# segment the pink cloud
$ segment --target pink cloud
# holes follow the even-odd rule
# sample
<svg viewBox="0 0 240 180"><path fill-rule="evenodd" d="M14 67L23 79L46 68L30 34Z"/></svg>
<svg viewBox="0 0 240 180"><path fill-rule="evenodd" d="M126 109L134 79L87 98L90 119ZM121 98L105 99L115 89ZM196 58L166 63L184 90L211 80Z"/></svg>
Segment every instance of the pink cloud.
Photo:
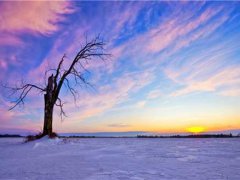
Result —
<svg viewBox="0 0 240 180"><path fill-rule="evenodd" d="M136 103L136 107L139 108L144 108L145 104L146 106L146 101L140 101Z"/></svg>
<svg viewBox="0 0 240 180"><path fill-rule="evenodd" d="M99 80L103 75L110 74L115 71L115 63L122 54L124 47L122 46L116 48L110 43L120 36L124 26L128 23L128 28L133 28L133 25L140 10L143 6L139 3L138 6L127 6L124 10L117 4L113 11L111 11L104 16L108 15L106 18L108 18L104 26L108 31L107 36L111 37L111 40L106 48L108 53L111 53L112 57L107 60L107 62L97 61L90 63L86 64L86 68L91 71L95 72L96 76L93 83ZM54 68L56 67L59 60L65 52L67 56L65 63L64 61L64 66L68 67L69 63L76 53L76 52L81 46L82 42L84 45L86 32L90 32L96 28L96 24L99 24L94 19L90 22L86 22L83 18L80 23L76 27L76 23L73 29L70 27L58 37L49 53L42 62L40 66L34 69L29 72L29 77L36 79L41 79L42 83L44 78L42 75L47 69ZM93 34L88 34L88 39L92 39L90 38L93 37ZM111 18L108 17L110 12ZM107 29L109 26L111 30ZM81 26L81 28L78 27Z"/></svg>
<svg viewBox="0 0 240 180"><path fill-rule="evenodd" d="M36 102L36 98L33 100L29 100L32 98L28 97L26 100L26 108L17 108L13 110L15 111L8 111L8 109L12 104L8 101L0 96L0 123L1 121L0 129L12 128L16 128L37 130L41 130L42 126L43 115L41 113L39 117L39 113L35 110L40 107L42 108L43 107L43 103L38 99ZM31 117L33 115L36 117Z"/></svg>
<svg viewBox="0 0 240 180"><path fill-rule="evenodd" d="M219 94L233 96L233 95L238 96L239 96L240 88L239 90L240 78L239 76L240 72L240 67L236 66L237 67L228 67L213 75L200 80L193 77L191 78L186 79L182 79L182 81L186 86L186 87L175 92L170 95L174 96L178 96L198 91L215 91ZM222 90L218 88L220 88L225 88Z"/></svg>
<svg viewBox="0 0 240 180"><path fill-rule="evenodd" d="M1 35L0 33L0 40L1 38L0 43L0 45L22 45L23 43L20 38L17 37L11 34L5 33L4 33L0 31Z"/></svg>
<svg viewBox="0 0 240 180"><path fill-rule="evenodd" d="M154 99L158 98L164 94L159 90L160 88L159 86L159 89L156 89L149 92L147 96L147 99Z"/></svg>
<svg viewBox="0 0 240 180"><path fill-rule="evenodd" d="M1 54L0 69L8 70L6 69L12 65L16 67L22 65L19 60L23 54L26 43L22 40L20 36L22 32L27 33L35 34L49 35L55 32L60 28L58 22L63 22L65 14L73 13L72 3L65 1L54 1L50 2L42 1L10 2L4 1L6 2L1 2L0 11L0 46L19 46L14 52L9 53L8 50L3 50L3 53ZM6 74L2 73L0 76L0 79L4 79ZM10 74L13 75L13 73Z"/></svg>
<svg viewBox="0 0 240 180"><path fill-rule="evenodd" d="M170 21L164 23L159 25L161 26L157 28L158 30L155 29L151 31L150 32L148 36L146 46L148 51L153 52L157 52L162 50L172 44L180 37L184 36L200 27L207 22L218 13L219 13L222 8L217 8L213 9L208 9L203 12L200 16L194 19L187 22L187 23L183 20L187 18L185 17L179 17L177 16Z"/></svg>
<svg viewBox="0 0 240 180"><path fill-rule="evenodd" d="M12 117L14 113L9 111L7 111L3 108L0 108L0 119L1 123L9 121Z"/></svg>
<svg viewBox="0 0 240 180"><path fill-rule="evenodd" d="M1 10L0 31L10 32L27 31L34 33L38 33L46 35L50 34L58 29L57 22L61 21L65 18L61 15L72 13L73 11L69 2L59 1L60 2L54 1L49 2L41 1L29 1L25 2L2 2L1 6Z"/></svg>
<svg viewBox="0 0 240 180"><path fill-rule="evenodd" d="M218 28L225 22L227 21L229 17L226 15L224 16L223 16L216 21L215 22L211 22L211 24L206 25L202 28L193 33L191 33L188 37L182 38L183 39L177 41L174 46L170 53L167 54L170 55L180 50L180 49L188 46L193 42L201 38L202 38L206 37L212 33Z"/></svg>
<svg viewBox="0 0 240 180"><path fill-rule="evenodd" d="M4 60L0 60L0 69L5 69L3 70L7 69L7 65L8 66L6 62Z"/></svg>
<svg viewBox="0 0 240 180"><path fill-rule="evenodd" d="M239 86L234 86L236 87L232 87L228 89L222 90L220 93L220 95L227 96L240 96L240 90Z"/></svg>
<svg viewBox="0 0 240 180"><path fill-rule="evenodd" d="M164 17L159 25L140 35L131 39L123 45L125 50L128 50L129 54L136 54L136 52L144 52L145 54L154 53L161 51L171 46L178 46L177 49L186 46L190 43L197 40L202 37L208 35L215 30L223 23L226 21L227 17L225 16L220 19L220 22L215 22L212 28L209 24L205 30L205 27L210 21L215 16L222 10L222 7L218 7L214 9L210 8L206 10L198 17L192 19L188 19L193 16L195 12L181 13L177 14L175 13L172 15ZM188 35L192 32L191 39L186 38L186 35ZM197 30L197 33L192 33ZM174 50L169 50L172 52Z"/></svg>
<svg viewBox="0 0 240 180"><path fill-rule="evenodd" d="M113 47L113 51L117 58L126 56L131 59L131 63L135 65L140 67L149 66L156 66L162 61L169 56L179 51L180 49L188 46L192 43L211 34L229 18L226 12L219 18L210 23L210 22L223 8L219 6L214 9L208 9L201 13L201 15L190 20L190 18L194 17L195 12L191 12L183 13L179 11L173 15L163 17L163 18L160 24L150 29L146 32L130 39L126 42L117 47ZM152 58L151 55L162 50L168 50L161 53L161 58L157 57ZM117 67L112 66L112 70ZM171 49L166 49L171 46ZM141 56L138 55L140 51Z"/></svg>

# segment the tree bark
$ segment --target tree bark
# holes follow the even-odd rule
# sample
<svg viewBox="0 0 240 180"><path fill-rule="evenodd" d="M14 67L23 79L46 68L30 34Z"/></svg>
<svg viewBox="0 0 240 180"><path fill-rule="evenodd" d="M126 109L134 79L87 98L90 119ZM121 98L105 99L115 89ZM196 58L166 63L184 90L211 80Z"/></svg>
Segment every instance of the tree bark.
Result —
<svg viewBox="0 0 240 180"><path fill-rule="evenodd" d="M52 133L52 128L53 112L54 104L55 104L53 96L53 88L54 84L53 78L54 78L52 74L48 79L48 82L46 94L44 96L44 103L45 101L44 108L44 122L43 131L43 135L51 135Z"/></svg>
<svg viewBox="0 0 240 180"><path fill-rule="evenodd" d="M45 105L44 112L44 120L43 135L51 135L52 133L52 127L53 111L53 105L51 105L51 103L48 98L46 93L44 96Z"/></svg>

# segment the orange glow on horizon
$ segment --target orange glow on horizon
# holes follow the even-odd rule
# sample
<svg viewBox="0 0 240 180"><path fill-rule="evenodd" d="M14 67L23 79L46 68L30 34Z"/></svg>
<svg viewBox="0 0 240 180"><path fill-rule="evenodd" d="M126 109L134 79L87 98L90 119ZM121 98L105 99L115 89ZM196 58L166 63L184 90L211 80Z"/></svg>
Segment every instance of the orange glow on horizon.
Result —
<svg viewBox="0 0 240 180"><path fill-rule="evenodd" d="M187 131L192 133L196 134L200 133L205 132L205 128L200 126L195 126L187 128Z"/></svg>

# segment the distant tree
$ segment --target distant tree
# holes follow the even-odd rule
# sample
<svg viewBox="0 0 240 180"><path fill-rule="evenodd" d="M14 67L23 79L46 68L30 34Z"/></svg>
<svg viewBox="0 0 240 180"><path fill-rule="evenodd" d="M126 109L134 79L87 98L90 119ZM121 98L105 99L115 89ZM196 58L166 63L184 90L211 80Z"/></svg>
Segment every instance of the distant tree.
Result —
<svg viewBox="0 0 240 180"><path fill-rule="evenodd" d="M53 120L53 116L54 106L58 106L60 108L60 112L61 118L66 115L63 109L64 104L59 95L63 85L65 85L76 101L76 96L79 90L75 87L71 86L70 77L74 81L76 85L80 85L84 84L86 85L90 85L86 79L83 75L87 70L84 64L88 64L91 59L95 58L101 60L105 60L110 54L105 53L104 46L107 44L98 36L93 39L94 40L88 41L86 39L85 45L79 50L74 59L72 59L70 64L68 68L66 69L63 68L63 63L67 57L65 55L61 58L56 69L50 69L45 72L45 78L48 72L53 72L47 79L47 85L41 87L33 84L28 83L24 83L20 86L18 85L14 87L4 85L4 87L9 89L14 94L18 96L14 101L14 105L8 110L12 110L19 105L24 103L25 98L26 98L30 91L35 90L44 94L44 116L43 131L41 135L42 136L48 135L51 136L53 132L52 124Z"/></svg>

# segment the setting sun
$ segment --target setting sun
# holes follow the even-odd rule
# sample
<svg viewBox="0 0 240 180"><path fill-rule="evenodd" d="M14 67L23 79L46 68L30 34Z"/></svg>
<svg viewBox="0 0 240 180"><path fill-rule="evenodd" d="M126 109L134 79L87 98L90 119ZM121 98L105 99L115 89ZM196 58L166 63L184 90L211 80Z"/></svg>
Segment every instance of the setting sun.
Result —
<svg viewBox="0 0 240 180"><path fill-rule="evenodd" d="M193 126L195 127L191 127L187 128L187 131L193 133L200 133L205 131L205 128L200 126Z"/></svg>

